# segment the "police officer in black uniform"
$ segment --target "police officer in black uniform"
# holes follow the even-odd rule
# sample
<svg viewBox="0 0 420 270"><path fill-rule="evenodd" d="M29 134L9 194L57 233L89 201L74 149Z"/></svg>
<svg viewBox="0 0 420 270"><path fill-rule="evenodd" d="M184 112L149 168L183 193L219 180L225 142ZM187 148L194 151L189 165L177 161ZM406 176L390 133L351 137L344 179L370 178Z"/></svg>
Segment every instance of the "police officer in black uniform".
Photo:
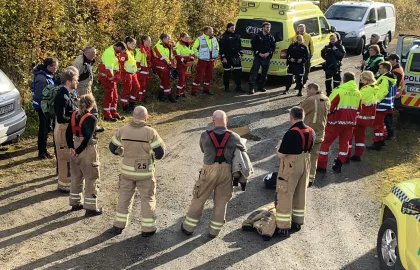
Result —
<svg viewBox="0 0 420 270"><path fill-rule="evenodd" d="M287 71L288 73L285 92L282 94L287 94L293 82L293 76L297 77L296 78L296 84L298 91L298 96L302 96L302 92L303 84L302 80L305 72L305 62L309 60L309 55L308 48L304 45L303 40L303 35L296 35L296 41L292 43L289 47L287 51L287 61L288 67Z"/></svg>
<svg viewBox="0 0 420 270"><path fill-rule="evenodd" d="M250 71L249 82L249 94L255 94L254 86L257 81L257 76L261 65L262 69L261 76L259 82L258 91L264 92L267 90L264 88L269 67L270 63L270 60L272 57L276 47L276 42L274 36L269 33L271 29L271 24L268 22L264 22L262 25L262 31L255 35L251 42L252 49L254 53L254 59L252 67Z"/></svg>
<svg viewBox="0 0 420 270"><path fill-rule="evenodd" d="M232 23L228 23L227 28L225 32L221 37L219 41L220 52L221 60L223 65L224 71L223 80L226 92L230 92L229 83L231 75L231 69L233 66L233 74L236 86L236 91L242 92L241 81L242 70L241 61L242 54L241 49L241 42L240 35L235 33L235 25Z"/></svg>
<svg viewBox="0 0 420 270"><path fill-rule="evenodd" d="M325 62L323 65L323 68L325 72L325 81L327 96L331 95L332 89L332 80L334 89L339 86L341 82L341 71L342 61L346 53L345 48L342 46L337 34L332 34L330 37L330 43L324 47L321 51L321 55Z"/></svg>

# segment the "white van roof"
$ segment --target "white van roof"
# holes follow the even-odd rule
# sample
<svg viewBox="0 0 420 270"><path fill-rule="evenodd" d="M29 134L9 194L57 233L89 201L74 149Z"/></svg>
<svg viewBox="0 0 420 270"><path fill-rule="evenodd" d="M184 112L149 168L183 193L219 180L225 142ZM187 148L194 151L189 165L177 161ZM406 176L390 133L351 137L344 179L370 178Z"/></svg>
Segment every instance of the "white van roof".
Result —
<svg viewBox="0 0 420 270"><path fill-rule="evenodd" d="M375 6L373 7L382 6L390 6L394 7L394 5L389 3L377 2L372 1L368 0L362 0L359 2L358 0L357 2L353 1L343 1L335 3L332 5L350 6L370 7Z"/></svg>

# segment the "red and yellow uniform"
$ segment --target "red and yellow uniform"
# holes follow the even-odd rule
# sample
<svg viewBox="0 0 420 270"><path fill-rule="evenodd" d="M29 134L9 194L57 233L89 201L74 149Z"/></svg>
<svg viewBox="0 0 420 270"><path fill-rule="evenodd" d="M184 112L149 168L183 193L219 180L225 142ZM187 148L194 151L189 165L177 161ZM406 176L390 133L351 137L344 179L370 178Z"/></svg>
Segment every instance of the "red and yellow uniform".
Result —
<svg viewBox="0 0 420 270"><path fill-rule="evenodd" d="M177 94L181 95L184 94L184 90L186 85L186 82L188 78L191 74L191 67L193 63L194 58L194 54L192 49L190 48L190 44L181 40L179 41L178 41L175 47L174 53L177 61L178 80L177 87Z"/></svg>
<svg viewBox="0 0 420 270"><path fill-rule="evenodd" d="M137 67L136 60L134 56L134 51L129 49L119 55L119 64L121 72L122 84L123 89L122 96L120 100L122 106L124 107L130 104L134 104L140 91L140 86L139 82L137 78Z"/></svg>

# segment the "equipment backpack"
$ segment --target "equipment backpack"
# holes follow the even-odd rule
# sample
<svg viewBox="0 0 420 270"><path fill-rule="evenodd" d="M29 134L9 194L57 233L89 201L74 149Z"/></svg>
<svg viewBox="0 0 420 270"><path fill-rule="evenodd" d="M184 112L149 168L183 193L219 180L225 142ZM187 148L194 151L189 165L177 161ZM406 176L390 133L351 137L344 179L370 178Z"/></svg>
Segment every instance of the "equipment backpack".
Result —
<svg viewBox="0 0 420 270"><path fill-rule="evenodd" d="M75 136L79 136L79 137L83 136L82 133L82 127L83 121L88 117L93 115L91 113L87 113L85 114L80 118L79 125L76 124L76 119L78 111L79 110L77 110L72 113L71 122L72 134Z"/></svg>
<svg viewBox="0 0 420 270"><path fill-rule="evenodd" d="M223 154L224 148L232 132L233 131L227 130L220 144L219 143L216 137L214 132L211 130L207 130L207 132L209 135L213 144L215 147L217 151L216 153L216 157L215 162L222 162L221 159L223 156Z"/></svg>
<svg viewBox="0 0 420 270"><path fill-rule="evenodd" d="M59 90L61 86L48 85L42 90L41 107L42 111L46 117L51 119L55 118L54 106L54 102Z"/></svg>

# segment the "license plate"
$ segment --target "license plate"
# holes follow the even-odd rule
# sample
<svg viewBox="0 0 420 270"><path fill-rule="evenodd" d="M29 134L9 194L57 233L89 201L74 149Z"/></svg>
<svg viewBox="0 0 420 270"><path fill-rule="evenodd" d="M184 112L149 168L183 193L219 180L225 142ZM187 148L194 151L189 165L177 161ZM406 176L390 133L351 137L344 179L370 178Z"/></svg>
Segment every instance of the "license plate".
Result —
<svg viewBox="0 0 420 270"><path fill-rule="evenodd" d="M407 87L407 92L418 93L420 93L420 87Z"/></svg>
<svg viewBox="0 0 420 270"><path fill-rule="evenodd" d="M252 50L242 50L242 53L248 55L253 55L253 54Z"/></svg>
<svg viewBox="0 0 420 270"><path fill-rule="evenodd" d="M0 107L0 115L2 115L14 110L14 104L13 103Z"/></svg>

